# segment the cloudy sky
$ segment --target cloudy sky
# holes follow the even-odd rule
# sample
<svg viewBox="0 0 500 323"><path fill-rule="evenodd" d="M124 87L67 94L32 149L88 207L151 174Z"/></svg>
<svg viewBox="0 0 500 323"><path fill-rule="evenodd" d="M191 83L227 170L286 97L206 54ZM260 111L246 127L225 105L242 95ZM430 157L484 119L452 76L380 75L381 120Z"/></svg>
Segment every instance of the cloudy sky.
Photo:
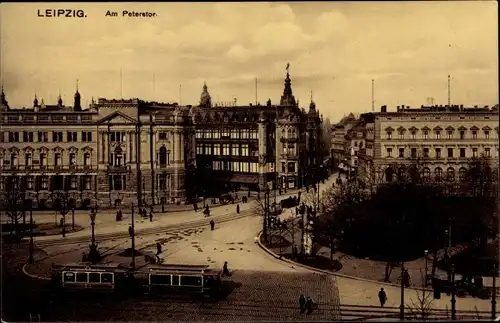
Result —
<svg viewBox="0 0 500 323"><path fill-rule="evenodd" d="M72 100L77 78L84 105L92 97L123 98L136 97L164 102L181 100L181 104L197 104L205 80L214 101L227 102L236 97L240 105L255 101L255 78L258 78L258 101L264 103L269 98L274 102L280 101L286 64L290 62L293 91L301 106L308 106L312 90L314 100L322 113L334 121L351 112L358 113L372 111L372 79L375 80L375 109L386 103L391 111L398 105L421 106L432 96L435 104L447 104L447 74L452 76L452 103L468 105L493 105L498 103L498 18L496 1L454 2L426 2L242 3L162 3L124 4L102 3L28 4L2 3L0 8L1 38L0 56L1 77L11 107L31 106L35 92L47 103L56 101L59 90L66 101ZM85 10L87 18L37 18L37 9L69 8ZM121 17L121 10L156 12L155 18L135 18ZM105 17L107 10L119 12L120 17Z"/></svg>

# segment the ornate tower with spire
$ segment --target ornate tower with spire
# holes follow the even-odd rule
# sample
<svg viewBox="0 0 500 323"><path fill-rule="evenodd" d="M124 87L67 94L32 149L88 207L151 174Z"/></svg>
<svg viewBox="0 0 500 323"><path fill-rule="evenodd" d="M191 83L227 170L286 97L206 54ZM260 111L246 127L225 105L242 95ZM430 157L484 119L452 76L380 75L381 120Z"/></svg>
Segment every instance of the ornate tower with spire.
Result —
<svg viewBox="0 0 500 323"><path fill-rule="evenodd" d="M289 69L290 65L288 62L286 69L286 76L284 84L284 89L282 97L281 95L280 105L283 106L296 106L297 104L294 96L293 95L291 84L291 78L290 80Z"/></svg>
<svg viewBox="0 0 500 323"><path fill-rule="evenodd" d="M57 105L59 106L57 107L62 107L63 105L63 103L62 98L60 93L59 91L58 101Z"/></svg>
<svg viewBox="0 0 500 323"><path fill-rule="evenodd" d="M206 83L204 83L203 90L201 94L200 101L200 107L207 108L212 108L211 97L209 93L208 90Z"/></svg>
<svg viewBox="0 0 500 323"><path fill-rule="evenodd" d="M76 86L76 92L74 96L74 108L73 106L74 111L80 111L82 110L81 105L81 98L80 94L78 90L78 81L77 79Z"/></svg>
<svg viewBox="0 0 500 323"><path fill-rule="evenodd" d="M6 96L4 92L4 88L2 84L1 88L0 99L0 111L5 111L9 110L8 101L6 100Z"/></svg>

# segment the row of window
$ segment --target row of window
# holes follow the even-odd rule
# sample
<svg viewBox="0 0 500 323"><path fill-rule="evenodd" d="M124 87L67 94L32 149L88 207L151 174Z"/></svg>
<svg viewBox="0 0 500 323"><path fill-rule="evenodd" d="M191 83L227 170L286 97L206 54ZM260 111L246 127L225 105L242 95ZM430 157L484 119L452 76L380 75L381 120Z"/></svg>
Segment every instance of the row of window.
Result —
<svg viewBox="0 0 500 323"><path fill-rule="evenodd" d="M442 158L444 157L443 153L446 152L446 157L451 158L458 157L462 158L466 158L467 156L466 152L466 148L459 148L459 155L457 156L454 155L455 148L448 148L445 150L441 148L434 148L434 158ZM409 157L414 158L418 158L418 153L417 148L411 148ZM398 158L403 158L407 157L405 154L405 148L398 148ZM430 157L429 153L431 149L427 148L422 148L422 157L426 158ZM393 154L393 148L389 146L386 150L386 157L395 157ZM479 152L478 148L471 148L472 152L472 157L475 158L479 157ZM484 148L484 156L491 157L491 148ZM498 154L498 147L497 149L497 156Z"/></svg>
<svg viewBox="0 0 500 323"><path fill-rule="evenodd" d="M258 139L258 131L255 129L235 129L225 128L221 130L219 129L212 129L196 130L196 139L218 139L222 138L241 139Z"/></svg>
<svg viewBox="0 0 500 323"><path fill-rule="evenodd" d="M71 121L78 121L78 115L65 115L67 116L59 115L37 115L37 121L44 122L51 121L64 121L62 120ZM13 121L15 122L24 120L25 121L35 121L35 116L33 115L9 115L7 119L9 121ZM91 121L92 119L92 115L80 115L80 120L85 121Z"/></svg>
<svg viewBox="0 0 500 323"><path fill-rule="evenodd" d="M9 177L0 177L0 191L15 189L28 190L51 190L49 191L58 190L91 190L91 186L92 176L88 175L77 176L73 175L69 176L60 176L62 175L48 176L25 176L19 177L15 176ZM49 188L49 183L51 184Z"/></svg>
<svg viewBox="0 0 500 323"><path fill-rule="evenodd" d="M471 137L466 137L466 130L460 130L459 132L459 140L472 139L478 139L478 135L479 131L475 130L471 130ZM430 134L429 136L430 131L424 129L420 138L418 139L422 139L426 140L430 139ZM441 130L434 131L434 135L433 139L439 140L443 139ZM446 135L446 139L458 139L458 138L455 138L453 130L447 130ZM417 139L417 135L417 130L410 130L410 139L415 140ZM479 139L486 139L486 140L490 139L490 130L484 130L483 132L484 136ZM398 133L400 141L401 140L407 139L406 134L405 136L405 131L399 131ZM387 137L385 138L389 140L393 139L393 131L386 131ZM498 140L498 130L496 136Z"/></svg>
<svg viewBox="0 0 500 323"><path fill-rule="evenodd" d="M0 142L20 142L20 132L2 132L0 135ZM22 134L22 142L34 142L35 136L34 137L35 132L23 131ZM52 131L52 142L64 142L64 132L58 131ZM66 131L66 142L78 142L78 132L70 131ZM39 131L37 134L37 142L49 142L49 132L43 132ZM81 132L81 142L92 142L92 132L86 131Z"/></svg>
<svg viewBox="0 0 500 323"><path fill-rule="evenodd" d="M426 167L422 171L422 176L425 181L429 181L433 179L438 182L443 180L452 181L456 181L456 170L452 167L447 168L445 176L444 177L443 169L439 167L435 168L435 169L432 175L430 168ZM385 170L386 181L392 181L396 179L397 175L395 171L390 167ZM467 178L467 169L462 167L458 170L458 178L461 182Z"/></svg>
<svg viewBox="0 0 500 323"><path fill-rule="evenodd" d="M223 161L213 161L212 169L215 170L230 171L234 172L253 173L258 173L259 171L258 163L241 162Z"/></svg>
<svg viewBox="0 0 500 323"><path fill-rule="evenodd" d="M250 154L253 156L258 156L258 151L255 150L251 152L249 150L249 144L231 144L233 145L227 144L197 144L196 151L196 155L201 155L206 154L204 155L227 156L250 156ZM222 155L221 152L221 145L222 147Z"/></svg>
<svg viewBox="0 0 500 323"><path fill-rule="evenodd" d="M39 160L33 160L33 156L32 153L26 153L24 156L25 166L39 165L40 166L47 166L47 153L39 153ZM10 153L10 160L3 160L4 165L10 164L10 166L19 166L19 159L17 153ZM54 153L53 158L53 166L63 166L62 157L62 153ZM91 153L83 153L83 166L91 166ZM69 153L68 158L69 156L69 166L77 166L77 157L76 153Z"/></svg>

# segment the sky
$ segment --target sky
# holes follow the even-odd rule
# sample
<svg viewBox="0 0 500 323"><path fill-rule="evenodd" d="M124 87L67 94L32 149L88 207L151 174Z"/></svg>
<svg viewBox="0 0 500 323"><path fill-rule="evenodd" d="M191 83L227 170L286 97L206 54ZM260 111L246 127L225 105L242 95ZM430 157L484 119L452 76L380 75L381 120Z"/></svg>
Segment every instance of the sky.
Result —
<svg viewBox="0 0 500 323"><path fill-rule="evenodd" d="M282 94L286 66L289 62L293 92L301 107L307 108L312 97L321 113L335 123L346 114L372 111L372 79L374 83L375 111L379 111L381 105L387 105L389 111L394 111L397 105L416 107L430 103L444 104L448 103L447 76L451 75L451 104L478 105L498 105L498 13L496 1L422 1L402 2L191 3L0 3L0 76L10 107L31 107L35 94L47 104L55 104L59 91L66 104L71 105L77 80L84 107L94 98L132 98L194 105L199 103L200 95L205 81L214 102L229 102L236 98L238 104L245 105L257 101L264 105L268 98L277 104ZM38 11L53 8L83 9L86 18L38 17ZM122 10L157 13L155 17L121 17ZM107 10L117 12L120 17L106 17Z"/></svg>

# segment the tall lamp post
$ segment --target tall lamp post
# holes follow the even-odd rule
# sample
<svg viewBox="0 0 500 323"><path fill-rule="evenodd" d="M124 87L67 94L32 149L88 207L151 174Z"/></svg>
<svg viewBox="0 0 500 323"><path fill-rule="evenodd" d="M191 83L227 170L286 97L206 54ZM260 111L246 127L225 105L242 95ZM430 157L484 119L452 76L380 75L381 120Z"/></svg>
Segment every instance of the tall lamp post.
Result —
<svg viewBox="0 0 500 323"><path fill-rule="evenodd" d="M425 278L424 276L425 281L423 286L426 287L428 286L428 250L424 250L425 260Z"/></svg>
<svg viewBox="0 0 500 323"><path fill-rule="evenodd" d="M493 286L491 304L492 305L491 312L491 319L494 320L496 319L496 294L497 296L496 289L496 277L498 273L498 268L497 263L495 258L495 261L493 265Z"/></svg>
<svg viewBox="0 0 500 323"><path fill-rule="evenodd" d="M134 206L132 202L131 213L131 227L130 234L131 238L132 256L132 268L135 269L135 233L134 222L135 224L134 217Z"/></svg>
<svg viewBox="0 0 500 323"><path fill-rule="evenodd" d="M92 233L91 239L91 243L89 253L89 261L94 262L99 258L97 250L97 246L95 242L95 229L94 231L95 225L96 213L96 209L92 209L89 216L90 216L91 224L91 235Z"/></svg>
<svg viewBox="0 0 500 323"><path fill-rule="evenodd" d="M73 206L72 211L72 230L75 231L75 210Z"/></svg>
<svg viewBox="0 0 500 323"><path fill-rule="evenodd" d="M456 300L455 296L456 292L455 285L455 277L454 266L452 263L451 268L451 317L452 320L456 320Z"/></svg>
<svg viewBox="0 0 500 323"><path fill-rule="evenodd" d="M404 261L401 261L401 283L400 290L401 294L400 313L400 320L403 321L404 319L404 281L405 283L404 274L405 270L404 265Z"/></svg>

